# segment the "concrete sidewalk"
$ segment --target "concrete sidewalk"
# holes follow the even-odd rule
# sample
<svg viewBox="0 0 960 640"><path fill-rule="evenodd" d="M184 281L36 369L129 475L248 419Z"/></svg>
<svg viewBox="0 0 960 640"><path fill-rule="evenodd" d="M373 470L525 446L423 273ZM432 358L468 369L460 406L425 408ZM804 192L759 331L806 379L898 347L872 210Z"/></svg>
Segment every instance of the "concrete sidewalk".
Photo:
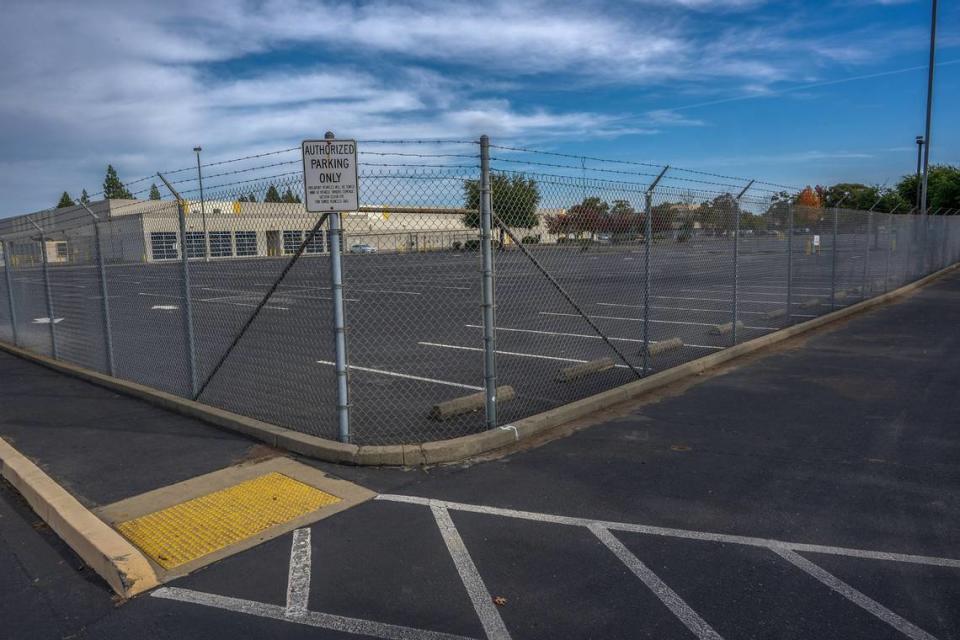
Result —
<svg viewBox="0 0 960 640"><path fill-rule="evenodd" d="M29 527L31 514L10 492L0 492L0 560L10 571L1 577L12 595L2 619L17 621L14 636L43 638L74 634L93 638L344 637L343 620L367 622L362 635L390 638L400 624L417 638L429 631L475 637L688 637L700 621L719 638L960 638L960 393L960 273L954 272L898 302L803 336L710 375L672 386L641 402L616 408L490 460L415 471L314 465L380 492L382 497L305 528L317 568L307 604L316 617L277 619L270 612L283 604L296 541L285 535L172 583L175 589L132 600L116 610L101 603L110 596L85 572L62 570L76 560L56 542ZM0 354L0 433L92 508L273 452L236 436ZM650 574L672 588L674 609L638 575ZM853 589L859 596L824 582L823 571ZM491 596L504 596L505 606L485 606Z"/></svg>

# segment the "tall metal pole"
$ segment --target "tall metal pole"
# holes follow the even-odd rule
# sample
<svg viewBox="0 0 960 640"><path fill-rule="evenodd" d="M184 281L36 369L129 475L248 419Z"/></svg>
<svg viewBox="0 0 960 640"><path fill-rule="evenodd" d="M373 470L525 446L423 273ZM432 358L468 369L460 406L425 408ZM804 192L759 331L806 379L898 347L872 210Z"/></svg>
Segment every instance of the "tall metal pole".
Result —
<svg viewBox="0 0 960 640"><path fill-rule="evenodd" d="M341 212L331 212L329 216L329 225L328 234L330 245L331 284L334 326L335 370L337 386L337 407L338 439L345 443L351 441L348 363L346 328L346 318L343 291ZM334 133L327 131L324 138L330 140L335 139Z"/></svg>
<svg viewBox="0 0 960 640"><path fill-rule="evenodd" d="M96 244L96 253L102 302L101 309L103 317L104 335L107 360L107 371L110 376L115 376L115 366L109 305L108 290L105 267L103 258L99 225L99 217L81 200L80 204L94 220L94 240Z"/></svg>
<svg viewBox="0 0 960 640"><path fill-rule="evenodd" d="M482 290L482 317L484 344L484 380L486 425L488 429L498 427L496 397L495 318L494 268L491 236L492 232L492 202L489 160L489 137L483 134L480 139L480 214Z"/></svg>
<svg viewBox="0 0 960 640"><path fill-rule="evenodd" d="M923 136L916 136L916 144L918 145L916 175L917 181L915 199L915 207L919 210L921 206L922 183L923 151L925 140Z"/></svg>
<svg viewBox="0 0 960 640"><path fill-rule="evenodd" d="M204 240L204 253L205 261L209 263L210 257L210 249L207 225L205 214L205 201L203 191L202 175L200 158L201 146L198 146L193 149L196 154L197 162L197 169L201 207L202 229Z"/></svg>
<svg viewBox="0 0 960 640"><path fill-rule="evenodd" d="M196 398L198 389L198 378L196 368L195 342L193 325L191 292L189 267L186 246L186 224L182 198L162 174L157 174L176 199L180 237L182 284L182 295L184 307L183 321L186 340L186 356L190 378L190 398Z"/></svg>
<svg viewBox="0 0 960 640"><path fill-rule="evenodd" d="M40 241L42 265L42 274L44 283L47 315L48 315L50 337L51 341L51 354L54 359L58 359L58 347L55 327L52 292L51 291L48 268L48 259L45 234L42 228L35 222L31 218L26 219L40 232Z"/></svg>
<svg viewBox="0 0 960 640"><path fill-rule="evenodd" d="M871 231L873 220L873 212L872 209L868 212L867 222L867 226L865 238L865 252L864 265L861 289L861 300L866 299L867 295L867 286L870 269L871 246Z"/></svg>
<svg viewBox="0 0 960 640"><path fill-rule="evenodd" d="M787 287L786 316L785 316L787 324L790 324L792 320L792 273L793 251L794 221L794 205L791 201L788 206L788 226L787 249Z"/></svg>
<svg viewBox="0 0 960 640"><path fill-rule="evenodd" d="M920 211L925 215L927 208L929 163L933 94L936 36L937 8L938 4L937 0L932 0L931 13L931 22L928 79L926 109L925 133L924 138L923 175L922 181Z"/></svg>
<svg viewBox="0 0 960 640"><path fill-rule="evenodd" d="M11 248L12 244L8 241L3 241L4 264L5 276L8 298L8 303L11 321L12 334L14 345L19 346L17 325L16 308L12 285L12 278L11 274L12 268L12 253Z"/></svg>
<svg viewBox="0 0 960 640"><path fill-rule="evenodd" d="M658 184L670 167L667 164L645 192L644 248L644 268L645 280L644 293L643 348L643 372L646 376L650 370L649 333L649 309L651 282L652 281L650 265L652 238L652 196Z"/></svg>
<svg viewBox="0 0 960 640"><path fill-rule="evenodd" d="M739 262L740 214L740 202L745 193L752 187L754 180L751 180L736 197L736 203L734 211L735 220L734 231L734 249L733 253L734 265L733 273L734 277L733 285L732 306L732 345L737 345L738 304Z"/></svg>

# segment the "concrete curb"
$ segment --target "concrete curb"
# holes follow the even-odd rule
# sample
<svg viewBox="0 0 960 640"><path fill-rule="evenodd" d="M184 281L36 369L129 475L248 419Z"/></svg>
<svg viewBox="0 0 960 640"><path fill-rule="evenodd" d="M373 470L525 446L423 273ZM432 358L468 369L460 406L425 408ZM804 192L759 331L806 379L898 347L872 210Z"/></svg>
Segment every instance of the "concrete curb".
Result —
<svg viewBox="0 0 960 640"><path fill-rule="evenodd" d="M27 501L33 509L50 527L63 540L120 596L129 597L158 586L159 582L154 570L141 552L118 533L86 508L38 467L0 437L0 470L3 476Z"/></svg>
<svg viewBox="0 0 960 640"><path fill-rule="evenodd" d="M118 392L145 400L168 410L199 419L207 423L253 437L273 446L321 460L339 463L376 466L410 466L455 462L498 449L616 404L630 400L656 389L809 331L878 306L911 292L960 267L957 263L897 289L832 312L725 349L610 390L520 420L502 427L451 439L415 444L364 446L342 443L295 431L186 399L175 395L50 358L0 341L0 349L17 356Z"/></svg>

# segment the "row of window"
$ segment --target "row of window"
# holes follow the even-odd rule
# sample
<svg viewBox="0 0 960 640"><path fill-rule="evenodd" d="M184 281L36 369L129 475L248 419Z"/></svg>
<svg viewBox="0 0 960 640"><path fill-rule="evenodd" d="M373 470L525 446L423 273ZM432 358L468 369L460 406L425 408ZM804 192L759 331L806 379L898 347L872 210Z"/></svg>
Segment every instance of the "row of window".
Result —
<svg viewBox="0 0 960 640"><path fill-rule="evenodd" d="M214 231L207 234L209 245L209 255L214 258L257 256L257 231ZM179 258L177 244L178 236L177 232L150 232L151 253L153 260L171 260ZM276 253L291 254L296 252L308 232L301 230L284 230L281 236L277 237L278 232L267 232L268 245L272 236L278 240L282 240L282 245L275 247ZM187 232L185 236L185 250L188 258L203 258L206 254L203 232ZM320 229L305 247L305 253L316 254L328 252L326 233ZM268 247L268 255L275 254L274 247Z"/></svg>

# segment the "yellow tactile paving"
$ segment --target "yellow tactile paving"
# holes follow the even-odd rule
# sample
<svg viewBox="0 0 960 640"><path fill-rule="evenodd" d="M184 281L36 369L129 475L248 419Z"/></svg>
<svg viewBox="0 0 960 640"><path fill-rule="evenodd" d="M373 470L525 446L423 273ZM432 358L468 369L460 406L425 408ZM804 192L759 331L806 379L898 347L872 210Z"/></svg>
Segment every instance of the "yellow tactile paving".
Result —
<svg viewBox="0 0 960 640"><path fill-rule="evenodd" d="M117 530L161 566L168 570L251 537L275 525L284 523L321 508L340 502L340 498L276 472L271 472L247 481L116 525Z"/></svg>

